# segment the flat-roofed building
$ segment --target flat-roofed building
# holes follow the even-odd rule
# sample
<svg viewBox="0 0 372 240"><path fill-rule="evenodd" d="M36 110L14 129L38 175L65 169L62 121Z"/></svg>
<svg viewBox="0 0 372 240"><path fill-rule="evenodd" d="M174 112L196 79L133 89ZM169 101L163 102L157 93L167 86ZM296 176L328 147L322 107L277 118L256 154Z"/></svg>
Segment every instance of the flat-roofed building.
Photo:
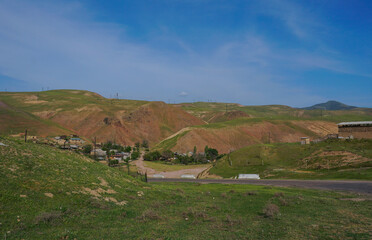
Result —
<svg viewBox="0 0 372 240"><path fill-rule="evenodd" d="M350 138L356 138L360 139L365 138L372 139L372 121L361 121L359 122L343 122L338 124L338 133L339 137Z"/></svg>

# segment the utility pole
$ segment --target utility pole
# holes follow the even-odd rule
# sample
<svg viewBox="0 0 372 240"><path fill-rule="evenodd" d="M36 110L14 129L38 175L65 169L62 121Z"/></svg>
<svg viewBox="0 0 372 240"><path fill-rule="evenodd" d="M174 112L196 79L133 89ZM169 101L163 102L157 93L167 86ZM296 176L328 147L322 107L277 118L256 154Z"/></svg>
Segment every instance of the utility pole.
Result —
<svg viewBox="0 0 372 240"><path fill-rule="evenodd" d="M26 128L25 130L25 144L27 141L27 132L28 132Z"/></svg>
<svg viewBox="0 0 372 240"><path fill-rule="evenodd" d="M94 160L96 160L96 135L94 138Z"/></svg>

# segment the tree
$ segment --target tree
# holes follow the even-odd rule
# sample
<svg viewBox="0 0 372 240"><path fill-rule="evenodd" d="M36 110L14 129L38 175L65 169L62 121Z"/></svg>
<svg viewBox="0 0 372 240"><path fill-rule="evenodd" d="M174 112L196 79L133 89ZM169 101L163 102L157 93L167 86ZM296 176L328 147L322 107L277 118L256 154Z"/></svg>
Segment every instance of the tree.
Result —
<svg viewBox="0 0 372 240"><path fill-rule="evenodd" d="M127 165L127 170L129 176L130 173L130 168L129 163L129 159L125 159L125 161Z"/></svg>
<svg viewBox="0 0 372 240"><path fill-rule="evenodd" d="M149 147L148 142L147 140L143 140L142 145L143 148L148 148Z"/></svg>
<svg viewBox="0 0 372 240"><path fill-rule="evenodd" d="M139 148L140 147L140 143L138 142L136 142L135 145L136 148Z"/></svg>
<svg viewBox="0 0 372 240"><path fill-rule="evenodd" d="M131 152L132 149L131 146L126 146L123 151L126 152Z"/></svg>
<svg viewBox="0 0 372 240"><path fill-rule="evenodd" d="M195 147L194 145L193 153L194 157L196 155L197 151L196 145Z"/></svg>
<svg viewBox="0 0 372 240"><path fill-rule="evenodd" d="M112 147L113 145L111 141L107 141L104 145L103 143L102 150L107 151L111 149L112 149Z"/></svg>
<svg viewBox="0 0 372 240"><path fill-rule="evenodd" d="M174 157L174 153L170 150L166 150L164 151L163 151L161 155L162 155L163 158L167 160Z"/></svg>
<svg viewBox="0 0 372 240"><path fill-rule="evenodd" d="M155 151L147 153L144 155L144 160L147 161L155 161L160 160L161 156L160 152L158 151Z"/></svg>
<svg viewBox="0 0 372 240"><path fill-rule="evenodd" d="M212 148L208 148L208 146L206 146L205 151L205 155L208 160L214 160L216 159L218 155L218 151L217 150Z"/></svg>
<svg viewBox="0 0 372 240"><path fill-rule="evenodd" d="M132 151L131 158L133 160L137 160L140 154L139 152L135 151L133 153Z"/></svg>
<svg viewBox="0 0 372 240"><path fill-rule="evenodd" d="M83 153L86 154L90 154L90 153L92 150L92 145L88 144L90 145L87 145L83 146Z"/></svg>

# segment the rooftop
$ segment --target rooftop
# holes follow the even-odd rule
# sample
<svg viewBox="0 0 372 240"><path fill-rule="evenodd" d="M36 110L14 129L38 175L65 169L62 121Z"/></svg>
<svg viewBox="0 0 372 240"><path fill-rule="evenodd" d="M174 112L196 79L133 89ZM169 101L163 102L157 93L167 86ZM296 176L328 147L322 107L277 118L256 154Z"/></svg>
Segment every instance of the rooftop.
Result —
<svg viewBox="0 0 372 240"><path fill-rule="evenodd" d="M361 121L357 122L346 122L338 123L338 126L350 126L365 125L372 125L372 121Z"/></svg>

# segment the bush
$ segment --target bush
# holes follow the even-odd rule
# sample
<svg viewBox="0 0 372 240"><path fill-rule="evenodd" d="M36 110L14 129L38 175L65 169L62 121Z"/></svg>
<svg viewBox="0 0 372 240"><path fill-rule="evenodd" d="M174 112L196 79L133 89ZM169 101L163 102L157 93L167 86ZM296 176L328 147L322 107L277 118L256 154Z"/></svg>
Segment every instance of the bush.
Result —
<svg viewBox="0 0 372 240"><path fill-rule="evenodd" d="M131 152L132 149L131 146L126 146L123 151L126 152Z"/></svg>
<svg viewBox="0 0 372 240"><path fill-rule="evenodd" d="M281 206L287 206L288 204L287 200L281 197L280 196L279 201Z"/></svg>
<svg viewBox="0 0 372 240"><path fill-rule="evenodd" d="M88 144L90 145L87 145L83 146L83 153L87 154L91 154L90 153L92 150L92 145Z"/></svg>
<svg viewBox="0 0 372 240"><path fill-rule="evenodd" d="M163 151L161 155L162 155L163 158L167 160L174 157L174 153L170 150L166 150L164 151Z"/></svg>
<svg viewBox="0 0 372 240"><path fill-rule="evenodd" d="M284 195L284 193L282 192L277 192L274 194L275 195L273 196L278 198L279 197L283 197Z"/></svg>
<svg viewBox="0 0 372 240"><path fill-rule="evenodd" d="M147 161L155 161L160 160L161 156L160 152L158 151L153 151L155 152L150 152L145 154L144 156L144 160Z"/></svg>
<svg viewBox="0 0 372 240"><path fill-rule="evenodd" d="M119 163L120 162L116 159L112 160L110 160L110 165L115 165Z"/></svg>
<svg viewBox="0 0 372 240"><path fill-rule="evenodd" d="M62 217L62 213L60 212L55 211L51 212L44 212L37 216L36 216L34 220L35 224L38 224L43 223L48 224L53 222L58 219Z"/></svg>
<svg viewBox="0 0 372 240"><path fill-rule="evenodd" d="M154 220L158 220L162 218L158 215L158 213L150 209L146 210L141 214L142 215L138 217L138 219L143 221Z"/></svg>
<svg viewBox="0 0 372 240"><path fill-rule="evenodd" d="M147 140L143 140L142 144L140 145L144 148L148 148L149 146L148 141Z"/></svg>
<svg viewBox="0 0 372 240"><path fill-rule="evenodd" d="M134 160L138 159L138 158L140 154L140 153L136 151L131 154L131 159Z"/></svg>
<svg viewBox="0 0 372 240"><path fill-rule="evenodd" d="M266 218L271 218L275 216L279 213L279 207L277 205L270 203L266 205L263 210L263 213Z"/></svg>

